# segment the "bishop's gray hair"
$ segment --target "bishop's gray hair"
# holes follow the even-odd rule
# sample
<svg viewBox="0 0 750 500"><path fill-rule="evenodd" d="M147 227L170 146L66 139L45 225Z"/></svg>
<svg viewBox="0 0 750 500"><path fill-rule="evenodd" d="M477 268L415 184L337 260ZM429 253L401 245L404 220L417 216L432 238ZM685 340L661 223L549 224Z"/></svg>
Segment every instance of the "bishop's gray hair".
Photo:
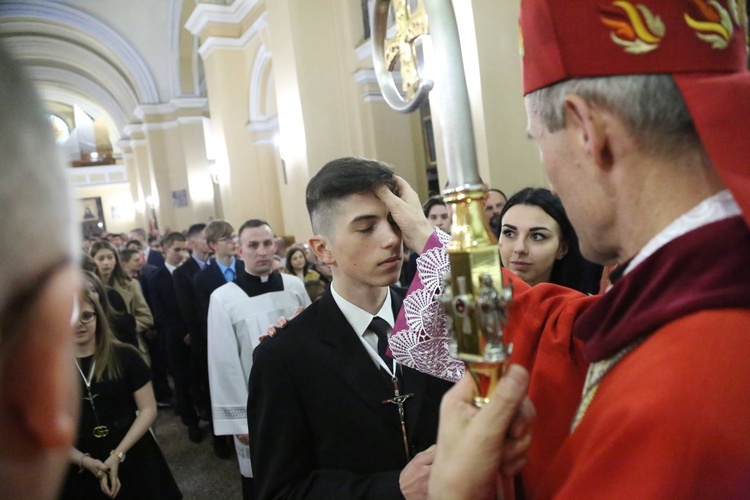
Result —
<svg viewBox="0 0 750 500"><path fill-rule="evenodd" d="M565 128L565 98L570 94L576 94L590 103L601 107L615 114L624 122L629 132L646 153L665 158L682 158L685 153L703 150L688 109L671 75L667 74L650 74L646 75L630 75L584 78L567 80L535 91L526 96L530 111L538 115L551 133Z"/></svg>
<svg viewBox="0 0 750 500"><path fill-rule="evenodd" d="M4 324L12 302L40 287L42 278L54 266L67 261L73 263L74 256L81 253L74 248L80 243L80 230L73 217L72 196L63 164L54 140L49 114L44 111L32 85L5 49L0 46L0 141L0 194L3 210L4 237L0 239L0 318Z"/></svg>

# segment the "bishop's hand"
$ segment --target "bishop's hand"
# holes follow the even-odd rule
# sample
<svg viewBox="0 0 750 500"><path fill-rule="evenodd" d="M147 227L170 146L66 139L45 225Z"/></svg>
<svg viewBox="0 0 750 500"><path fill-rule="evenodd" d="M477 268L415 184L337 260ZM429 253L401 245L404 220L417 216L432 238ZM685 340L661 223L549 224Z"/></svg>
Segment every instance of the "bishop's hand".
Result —
<svg viewBox="0 0 750 500"><path fill-rule="evenodd" d="M474 385L468 373L445 395L441 404L437 452L430 476L429 487L430 498L438 499L459 498L502 498L502 486L499 475L513 476L524 466L531 439L530 427L535 417L533 406L526 396L529 376L526 370L517 365L511 365L490 396L490 402L479 409L473 405Z"/></svg>
<svg viewBox="0 0 750 500"><path fill-rule="evenodd" d="M425 216L422 209L418 195L404 179L398 176L394 176L398 195L393 193L385 186L376 187L374 192L386 205L394 221L401 231L405 244L413 251L420 254L434 230Z"/></svg>

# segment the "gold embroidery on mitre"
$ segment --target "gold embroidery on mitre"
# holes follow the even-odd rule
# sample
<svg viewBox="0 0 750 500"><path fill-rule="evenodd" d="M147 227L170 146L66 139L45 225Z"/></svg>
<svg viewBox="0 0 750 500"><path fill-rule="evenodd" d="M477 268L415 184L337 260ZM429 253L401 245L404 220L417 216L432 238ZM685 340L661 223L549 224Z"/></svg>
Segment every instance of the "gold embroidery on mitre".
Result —
<svg viewBox="0 0 750 500"><path fill-rule="evenodd" d="M519 52L521 59L524 59L525 54L525 50L523 34L521 26L519 24Z"/></svg>
<svg viewBox="0 0 750 500"><path fill-rule="evenodd" d="M635 5L630 2L620 0L613 2L613 5L623 10L628 17L627 21L613 17L600 16L601 21L608 27L615 30L609 34L613 42L624 48L625 52L632 54L644 54L657 49L665 34L665 26L661 18L655 15L645 6L641 4Z"/></svg>
<svg viewBox="0 0 750 500"><path fill-rule="evenodd" d="M711 48L721 50L728 48L734 34L734 27L728 10L715 0L693 0L700 10L703 18L702 20L697 20L685 12L684 18L689 27L695 31L698 38L710 44Z"/></svg>

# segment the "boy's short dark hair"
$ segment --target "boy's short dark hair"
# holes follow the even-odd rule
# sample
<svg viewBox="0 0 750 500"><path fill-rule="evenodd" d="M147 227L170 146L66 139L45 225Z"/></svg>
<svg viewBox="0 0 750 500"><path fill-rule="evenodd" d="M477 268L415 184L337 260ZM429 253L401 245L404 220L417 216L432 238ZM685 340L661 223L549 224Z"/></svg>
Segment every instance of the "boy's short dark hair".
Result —
<svg viewBox="0 0 750 500"><path fill-rule="evenodd" d="M206 225L205 223L197 223L192 225L191 225L188 230L186 236L188 239L194 237L205 229Z"/></svg>
<svg viewBox="0 0 750 500"><path fill-rule="evenodd" d="M237 233L238 237L240 236L245 229L250 228L255 228L265 226L271 227L266 221L258 219L250 219L243 223L240 227Z"/></svg>
<svg viewBox="0 0 750 500"><path fill-rule="evenodd" d="M171 232L164 237L162 241L162 246L169 248L173 246L175 242L185 242L187 241L185 237L182 233L178 232Z"/></svg>
<svg viewBox="0 0 750 500"><path fill-rule="evenodd" d="M136 246L139 251L143 249L143 245L140 240L133 239L132 240L128 240L126 244L125 243L125 248L130 248L130 246Z"/></svg>
<svg viewBox="0 0 750 500"><path fill-rule="evenodd" d="M120 260L122 263L129 262L135 254L140 254L140 251L132 249L125 249L121 251L120 252Z"/></svg>
<svg viewBox="0 0 750 500"><path fill-rule="evenodd" d="M336 216L335 211L339 201L351 195L368 193L378 186L387 185L391 190L395 190L394 170L386 164L379 161L353 157L345 157L331 161L321 168L309 181L306 191L306 203L313 230L317 234L331 236L332 224Z"/></svg>

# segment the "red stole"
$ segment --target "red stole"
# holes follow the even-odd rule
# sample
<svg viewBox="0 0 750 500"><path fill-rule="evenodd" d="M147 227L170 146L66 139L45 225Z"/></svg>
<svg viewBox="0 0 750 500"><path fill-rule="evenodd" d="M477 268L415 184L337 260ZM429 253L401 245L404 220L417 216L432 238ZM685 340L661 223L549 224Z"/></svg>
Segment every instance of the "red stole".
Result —
<svg viewBox="0 0 750 500"><path fill-rule="evenodd" d="M574 324L573 335L584 342L583 352L590 363L610 357L635 340L648 335L673 320L703 310L726 308L750 308L750 295L747 290L750 279L750 255L736 250L750 248L750 232L741 217L732 217L696 229L666 244L622 278L603 296L579 315Z"/></svg>

